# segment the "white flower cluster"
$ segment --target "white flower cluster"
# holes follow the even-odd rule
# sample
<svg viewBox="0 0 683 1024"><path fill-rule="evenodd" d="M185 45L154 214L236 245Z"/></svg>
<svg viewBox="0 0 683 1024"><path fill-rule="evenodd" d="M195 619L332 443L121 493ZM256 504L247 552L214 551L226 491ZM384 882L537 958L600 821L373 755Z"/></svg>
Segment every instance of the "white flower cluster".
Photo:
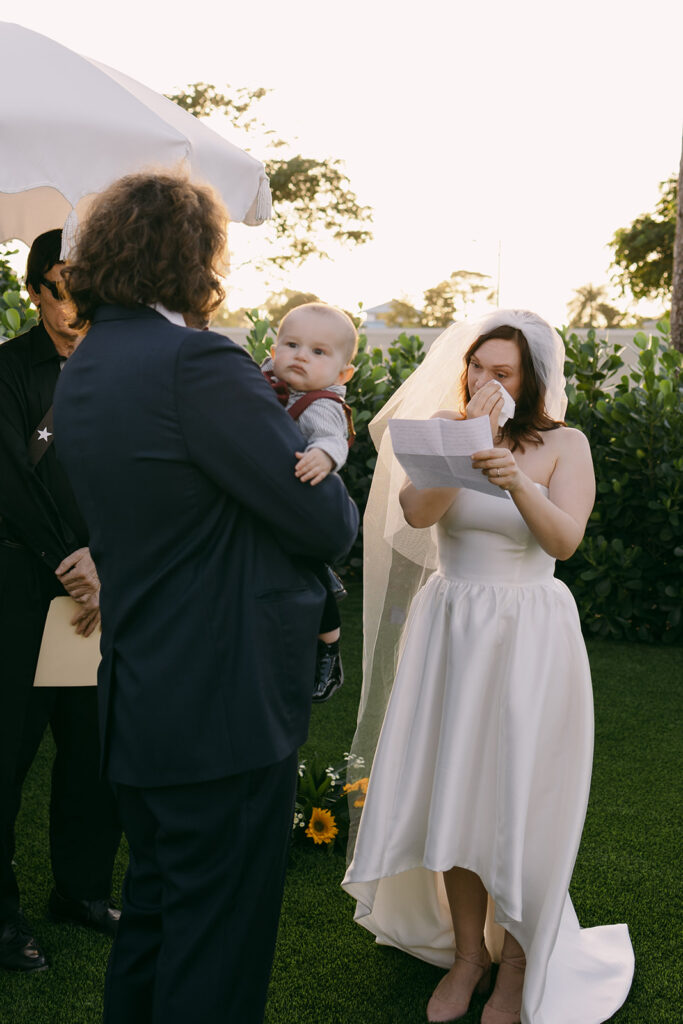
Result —
<svg viewBox="0 0 683 1024"><path fill-rule="evenodd" d="M300 828L305 828L306 824L306 820L304 814L299 811L295 811L293 822L293 829Z"/></svg>
<svg viewBox="0 0 683 1024"><path fill-rule="evenodd" d="M298 768L298 776L302 778L304 774L306 769L306 763L307 762L303 761L299 763Z"/></svg>
<svg viewBox="0 0 683 1024"><path fill-rule="evenodd" d="M365 768L365 762L364 758L346 751L343 756L349 768Z"/></svg>
<svg viewBox="0 0 683 1024"><path fill-rule="evenodd" d="M330 779L333 785L339 783L341 776L341 772L335 770L333 766L328 766L325 771L326 776Z"/></svg>

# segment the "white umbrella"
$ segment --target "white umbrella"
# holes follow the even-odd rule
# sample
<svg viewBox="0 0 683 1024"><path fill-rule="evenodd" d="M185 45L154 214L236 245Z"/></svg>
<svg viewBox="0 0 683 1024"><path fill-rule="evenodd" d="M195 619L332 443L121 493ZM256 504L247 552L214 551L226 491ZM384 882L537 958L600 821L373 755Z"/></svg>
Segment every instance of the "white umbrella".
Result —
<svg viewBox="0 0 683 1024"><path fill-rule="evenodd" d="M43 35L14 24L0 22L0 50L3 66L3 85L0 97L0 241L17 238L29 245L42 231L64 226L67 252L79 221L93 197L122 175L146 169L186 167L194 180L209 182L223 198L231 220L257 226L271 215L271 194L263 164L213 131L173 102L116 70L83 57Z"/></svg>

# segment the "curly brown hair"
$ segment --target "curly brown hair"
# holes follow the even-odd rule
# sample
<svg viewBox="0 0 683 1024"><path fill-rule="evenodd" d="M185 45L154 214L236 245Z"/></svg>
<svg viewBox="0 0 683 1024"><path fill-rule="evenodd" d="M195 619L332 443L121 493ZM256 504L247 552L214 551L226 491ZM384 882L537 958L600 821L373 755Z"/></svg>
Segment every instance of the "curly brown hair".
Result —
<svg viewBox="0 0 683 1024"><path fill-rule="evenodd" d="M227 269L227 211L214 191L208 186L191 183L185 175L163 172L132 174L119 179L94 200L79 235L73 258L62 272L76 309L75 328L82 328L91 320L97 307L104 304L116 304L129 308L160 303L170 310L188 314L196 321L205 321L226 297L219 275Z"/></svg>
<svg viewBox="0 0 683 1024"><path fill-rule="evenodd" d="M517 448L524 452L524 442L535 444L542 444L541 433L567 425L562 421L553 420L546 412L544 403L545 391L539 384L534 367L528 343L522 331L514 327L505 325L496 328L476 338L465 355L465 364L460 383L464 407L471 399L468 384L468 368L473 355L484 342L497 339L514 341L520 351L521 363L521 389L515 405L514 416L505 423L500 432L503 439L510 440L513 453Z"/></svg>

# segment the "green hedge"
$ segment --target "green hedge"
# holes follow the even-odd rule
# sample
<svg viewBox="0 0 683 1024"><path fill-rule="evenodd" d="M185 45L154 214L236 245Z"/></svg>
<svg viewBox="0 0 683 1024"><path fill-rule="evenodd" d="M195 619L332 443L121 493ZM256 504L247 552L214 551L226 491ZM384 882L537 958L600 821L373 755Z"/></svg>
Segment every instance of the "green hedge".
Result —
<svg viewBox="0 0 683 1024"><path fill-rule="evenodd" d="M585 630L595 636L672 643L683 641L683 356L669 345L669 324L664 320L658 324L659 336L650 340L642 333L635 336L639 351L637 368L626 373L618 346L605 346L591 330L583 342L574 333L565 338L569 403L566 422L581 429L590 441L596 471L597 499L582 545L569 561L558 564L557 573L573 590ZM398 386L424 358L425 350L418 336L402 333L384 354L361 333L355 373L347 388L357 434L342 476L362 513L366 503L376 457L366 426ZM19 283L6 259L0 254L0 341L22 332L35 323L35 312L20 293ZM253 312L247 346L258 362L267 354L275 338L271 324ZM362 569L362 533L341 570L356 576Z"/></svg>
<svg viewBox="0 0 683 1024"><path fill-rule="evenodd" d="M0 343L17 335L34 326L38 321L37 313L27 298L21 292L21 285L7 259L8 255L13 255L14 251L5 249L0 255Z"/></svg>
<svg viewBox="0 0 683 1024"><path fill-rule="evenodd" d="M584 342L574 334L565 338L569 404L565 421L581 429L590 440L596 471L598 497L581 547L569 561L558 564L557 574L572 588L585 630L597 636L679 644L683 638L682 608L683 604L683 386L681 354L669 346L669 324L664 320L657 326L661 337L650 340L643 334L635 335L639 353L637 369L626 373L619 347L602 344L591 330ZM399 385L426 355L419 337L401 334L386 353L369 346L367 336L361 335L356 370L347 390L358 436L342 474L353 498L364 509L375 463L375 453L366 425ZM269 323L253 312L248 348L259 361L274 342ZM343 570L355 574L361 571L362 538L358 539Z"/></svg>
<svg viewBox="0 0 683 1024"><path fill-rule="evenodd" d="M584 343L572 334L566 341L569 403L565 420L583 431L590 441L596 471L597 497L583 543L570 561L558 564L558 574L572 588L586 630L598 636L671 643L683 640L682 608L683 604L683 356L669 345L669 324L666 320L657 325L661 336L649 340L642 332L634 338L639 350L637 369L625 373L618 349L599 343L591 331Z"/></svg>

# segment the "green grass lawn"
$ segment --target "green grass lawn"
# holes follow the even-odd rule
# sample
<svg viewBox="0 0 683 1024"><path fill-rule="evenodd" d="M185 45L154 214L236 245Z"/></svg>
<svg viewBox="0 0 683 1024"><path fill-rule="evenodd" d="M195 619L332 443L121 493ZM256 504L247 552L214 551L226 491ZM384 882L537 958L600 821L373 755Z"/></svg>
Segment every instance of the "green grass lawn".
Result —
<svg viewBox="0 0 683 1024"><path fill-rule="evenodd" d="M594 641L589 642L596 706L596 751L591 800L570 894L583 926L627 921L636 953L636 975L629 1000L613 1019L616 1024L675 1024L683 1015L681 972L680 854L682 742L680 725L683 650ZM318 848L295 847L292 852L265 1024L422 1024L426 1001L442 972L397 951L377 946L370 934L353 923L353 902L339 887L345 865L342 857ZM99 1024L108 940L74 927L54 926L46 919L45 908L51 882L47 849L47 807L52 749L49 737L43 744L26 785L18 830L17 861L25 911L53 962L50 971L27 978L0 972L0 1024ZM303 752L334 764L350 746L360 688L360 594L354 590L343 606L346 685L328 704L314 708L309 742ZM478 1022L483 999L477 999L463 1023ZM117 862L117 889L126 864L123 849Z"/></svg>

